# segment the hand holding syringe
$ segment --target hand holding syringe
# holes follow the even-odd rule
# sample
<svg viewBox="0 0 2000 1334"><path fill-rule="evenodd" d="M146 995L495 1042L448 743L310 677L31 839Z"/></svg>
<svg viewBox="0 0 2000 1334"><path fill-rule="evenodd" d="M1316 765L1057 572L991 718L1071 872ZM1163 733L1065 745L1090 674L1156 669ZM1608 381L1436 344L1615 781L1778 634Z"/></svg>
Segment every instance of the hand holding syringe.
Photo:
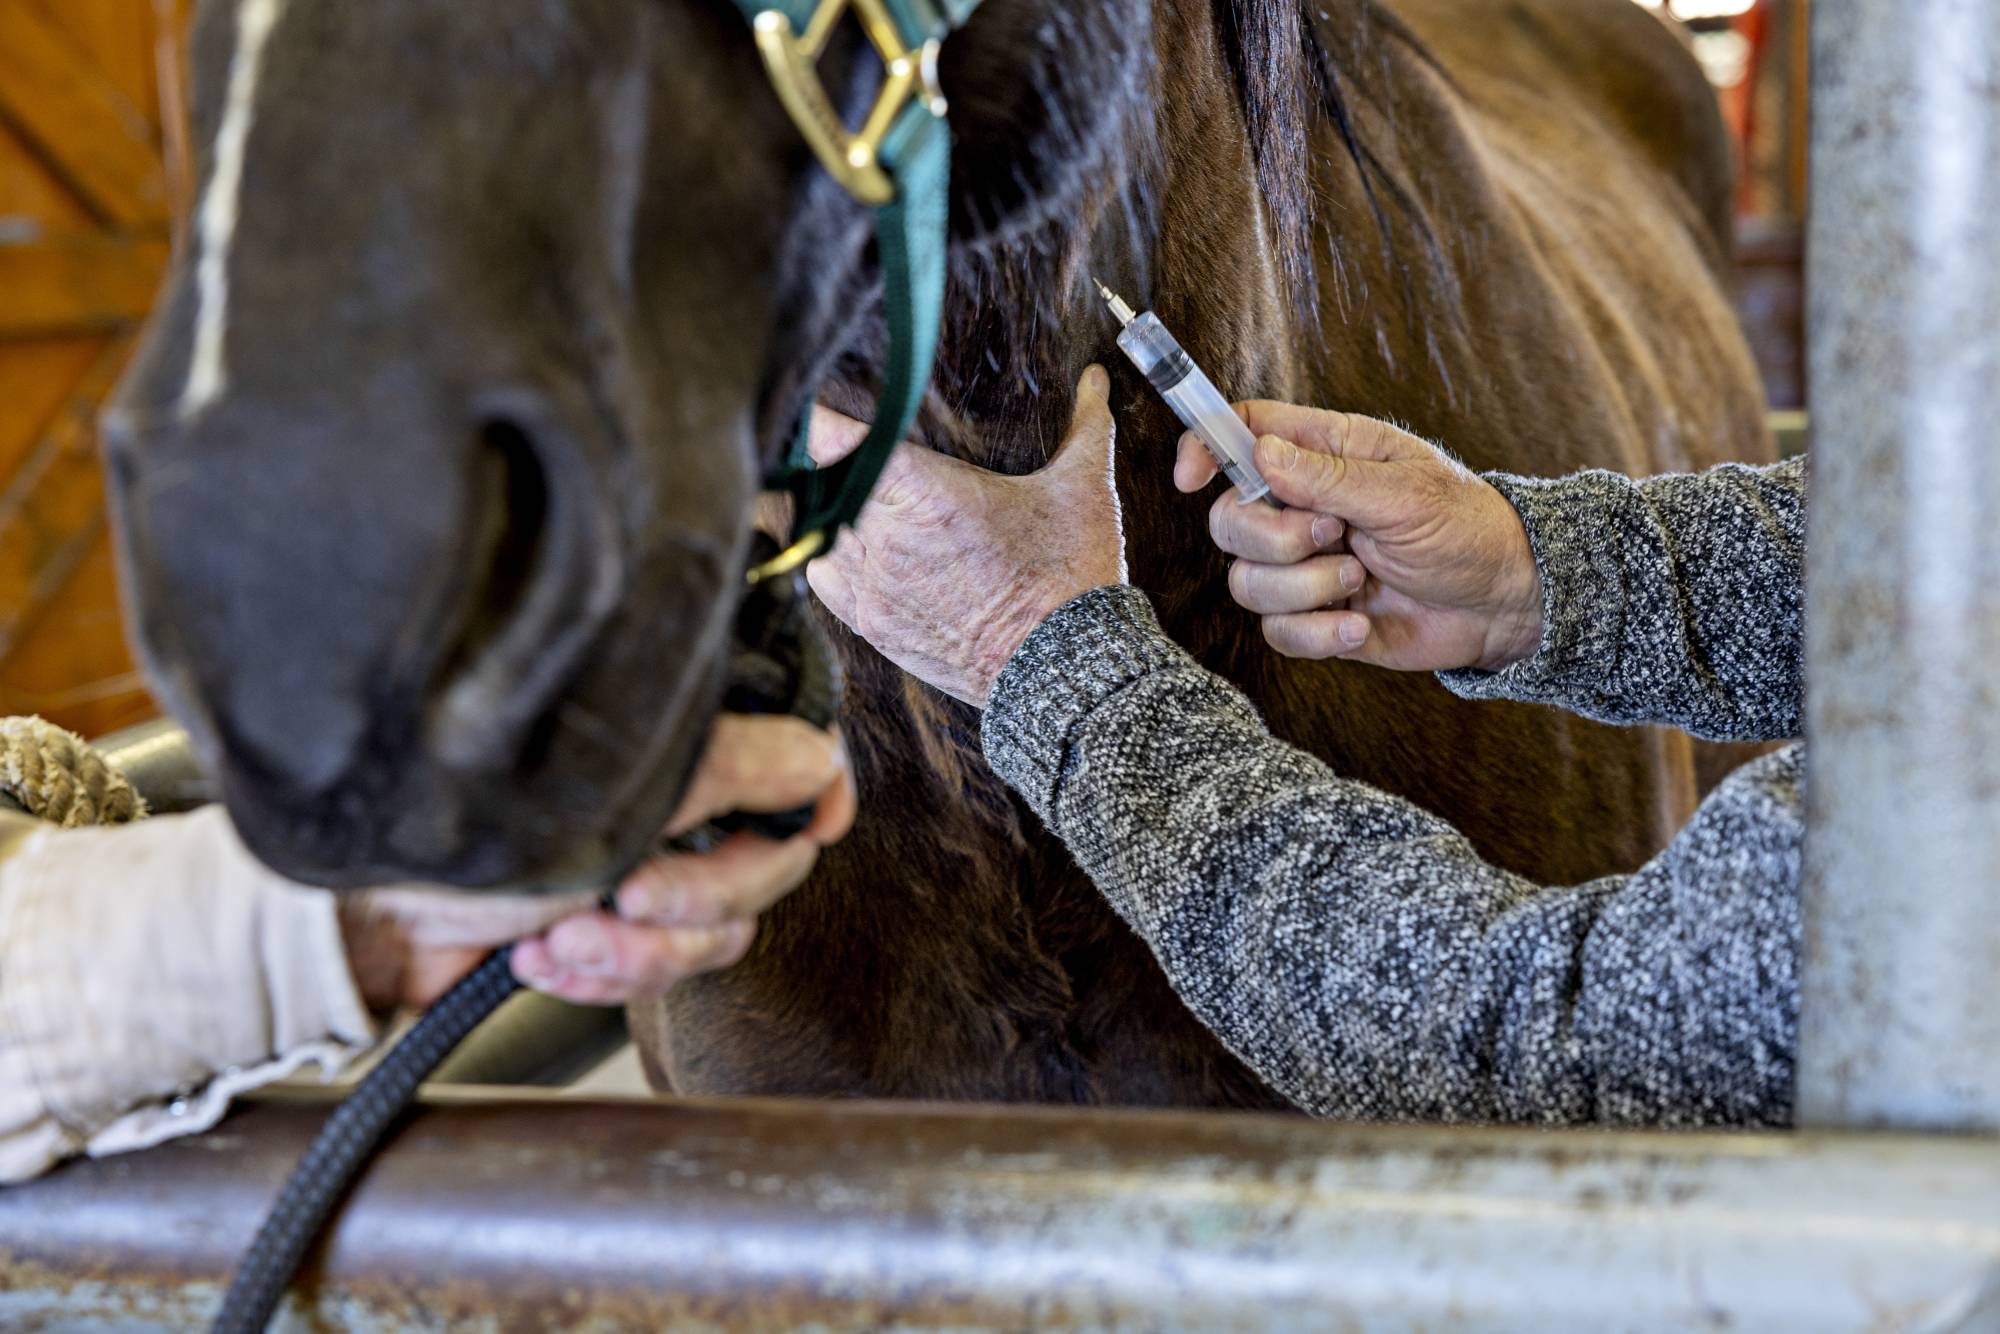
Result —
<svg viewBox="0 0 2000 1334"><path fill-rule="evenodd" d="M1201 438L1237 491L1242 505L1260 501L1281 508L1254 464L1255 437L1203 371L1193 361L1152 312L1139 314L1101 282L1095 283L1123 327L1117 344L1189 429Z"/></svg>

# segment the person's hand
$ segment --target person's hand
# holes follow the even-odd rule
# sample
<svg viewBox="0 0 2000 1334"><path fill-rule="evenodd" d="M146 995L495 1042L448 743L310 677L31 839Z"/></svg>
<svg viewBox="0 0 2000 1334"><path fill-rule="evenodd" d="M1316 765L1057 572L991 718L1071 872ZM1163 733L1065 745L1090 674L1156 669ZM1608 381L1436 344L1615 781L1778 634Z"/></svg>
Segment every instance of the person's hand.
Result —
<svg viewBox="0 0 2000 1334"><path fill-rule="evenodd" d="M1496 489L1424 440L1374 419L1262 401L1237 408L1258 439L1256 463L1285 509L1238 505L1232 490L1211 508L1210 531L1221 549L1239 558L1230 573L1230 592L1243 607L1262 616L1265 637L1280 653L1303 658L1347 658L1401 670L1498 669L1535 653L1542 638L1542 592L1533 553L1518 513ZM1218 470L1198 439L1190 434L1182 440L1174 480L1189 493L1207 485Z"/></svg>
<svg viewBox="0 0 2000 1334"><path fill-rule="evenodd" d="M1072 424L1057 456L1039 473L1017 477L989 471L908 443L898 446L857 526L842 534L833 552L807 566L812 589L833 614L895 664L943 692L983 708L999 672L1033 630L1073 597L1126 579L1121 517L1112 475L1114 427L1107 400L1109 380L1103 368L1092 366L1079 384ZM822 408L814 408L810 452L822 466L850 454L867 432L865 425Z"/></svg>
<svg viewBox="0 0 2000 1334"><path fill-rule="evenodd" d="M822 848L844 836L855 818L856 798L847 758L838 738L795 718L722 715L715 724L692 784L666 834L678 835L730 811L776 812L814 804L815 816L806 831L781 843L737 832L707 854L659 853L632 873L615 892L616 915L600 910L594 892L551 898L414 888L378 889L340 897L339 913L352 969L364 999L377 1008L429 1005L466 974L493 948L514 940L514 974L526 985L575 1003L622 1003L662 991L690 975L730 966L749 948L758 914L804 880Z"/></svg>

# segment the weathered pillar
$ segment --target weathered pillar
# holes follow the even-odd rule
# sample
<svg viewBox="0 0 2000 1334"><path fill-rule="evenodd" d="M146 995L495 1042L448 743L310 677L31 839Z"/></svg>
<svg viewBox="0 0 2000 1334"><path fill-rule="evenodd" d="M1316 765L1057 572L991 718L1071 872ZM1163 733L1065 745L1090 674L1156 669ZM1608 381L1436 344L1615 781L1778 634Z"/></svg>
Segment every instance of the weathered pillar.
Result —
<svg viewBox="0 0 2000 1334"><path fill-rule="evenodd" d="M2000 1130L2000 7L1991 0L1817 0L1813 7L1813 137L1809 310L1814 461L1809 578L1809 804L1799 1101L1802 1120L1819 1125Z"/></svg>

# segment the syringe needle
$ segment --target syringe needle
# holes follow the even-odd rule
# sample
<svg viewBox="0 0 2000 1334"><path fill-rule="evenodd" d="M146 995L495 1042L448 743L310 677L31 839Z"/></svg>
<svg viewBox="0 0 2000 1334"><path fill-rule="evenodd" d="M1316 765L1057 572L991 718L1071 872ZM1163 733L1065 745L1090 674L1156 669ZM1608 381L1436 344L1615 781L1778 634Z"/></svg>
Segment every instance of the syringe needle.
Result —
<svg viewBox="0 0 2000 1334"><path fill-rule="evenodd" d="M1122 326L1129 326L1135 317L1135 312L1123 299L1100 280L1093 277L1093 281L1114 314L1120 321Z"/></svg>

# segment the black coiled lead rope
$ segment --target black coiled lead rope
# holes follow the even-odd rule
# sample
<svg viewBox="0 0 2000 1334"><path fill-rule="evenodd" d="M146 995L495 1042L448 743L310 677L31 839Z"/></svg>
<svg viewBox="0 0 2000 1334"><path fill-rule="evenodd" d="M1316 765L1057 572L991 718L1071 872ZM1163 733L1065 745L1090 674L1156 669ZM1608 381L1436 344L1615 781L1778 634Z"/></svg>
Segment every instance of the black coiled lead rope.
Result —
<svg viewBox="0 0 2000 1334"><path fill-rule="evenodd" d="M418 1088L462 1040L522 986L511 972L511 946L494 952L427 1010L407 1034L333 1111L287 1180L233 1278L212 1330L217 1334L261 1334L279 1306L304 1257L387 1134L413 1103ZM725 710L733 713L792 714L824 729L833 726L841 690L838 666L813 621L802 574L755 585L738 613ZM785 813L723 816L688 842L697 849L728 833L744 829L778 841L793 837L808 827L814 812L809 808ZM760 538L756 560L775 554L776 546Z"/></svg>
<svg viewBox="0 0 2000 1334"><path fill-rule="evenodd" d="M495 951L425 1012L409 1032L334 1110L288 1178L233 1279L213 1329L218 1334L261 1334L275 1312L307 1252L387 1132L411 1105L418 1087L472 1030L521 986L511 971L510 945Z"/></svg>

